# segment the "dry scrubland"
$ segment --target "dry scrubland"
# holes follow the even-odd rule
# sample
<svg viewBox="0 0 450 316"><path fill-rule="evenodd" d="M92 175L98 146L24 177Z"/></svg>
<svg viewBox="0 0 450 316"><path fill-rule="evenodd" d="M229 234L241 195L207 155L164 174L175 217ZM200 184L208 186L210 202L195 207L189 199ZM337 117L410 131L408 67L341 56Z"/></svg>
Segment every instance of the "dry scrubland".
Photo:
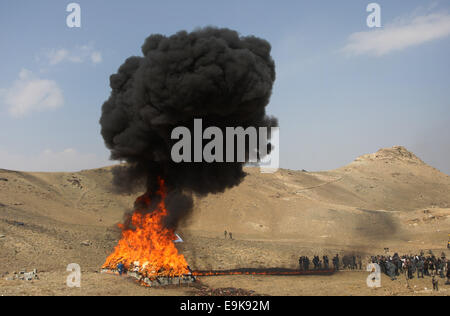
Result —
<svg viewBox="0 0 450 316"><path fill-rule="evenodd" d="M196 200L194 211L177 231L186 241L178 247L194 269L226 269L244 267L295 267L299 255L333 255L337 253L382 254L385 247L403 253L433 250L437 255L446 250L447 236L450 231L450 177L427 165L403 147L395 147L360 157L346 167L324 172L308 172L281 170L274 174L260 174L257 169L248 169L248 176L240 186L223 193ZM121 236L116 224L122 220L123 213L131 207L136 196L115 194L111 184L111 168L105 168L74 173L31 173L0 170L0 290L0 294L28 295L187 295L196 293L200 290L193 287L157 289L142 288L131 281L97 273L100 267ZM201 278L202 287L237 287L271 295L366 295L430 295L431 280L412 280L408 287L404 279L393 282L384 277L382 289L372 290L366 287L367 272L343 272L330 277L255 277L240 276ZM82 289L70 289L65 286L66 265L73 262L80 264L83 271ZM5 281L7 273L35 268L40 272L40 281ZM231 231L235 240L224 240L223 230ZM448 295L449 287L442 284L440 295Z"/></svg>

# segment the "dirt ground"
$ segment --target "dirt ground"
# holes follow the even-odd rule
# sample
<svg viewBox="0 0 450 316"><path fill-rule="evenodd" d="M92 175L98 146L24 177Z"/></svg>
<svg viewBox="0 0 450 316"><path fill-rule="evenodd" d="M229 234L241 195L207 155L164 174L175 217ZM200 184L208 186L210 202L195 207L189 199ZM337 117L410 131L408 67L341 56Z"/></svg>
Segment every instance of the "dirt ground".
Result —
<svg viewBox="0 0 450 316"><path fill-rule="evenodd" d="M450 292L450 286L440 279L440 292L432 292L431 278L419 279L415 278L408 282L402 277L394 281L383 275L380 288L370 288L365 284L369 273L364 271L355 271L339 272L331 276L236 276L200 277L198 284L187 286L172 286L161 288L148 288L140 286L130 278L90 272L82 273L81 288L69 288L66 284L66 279L70 272L62 272L39 273L40 280L22 281L18 280L12 281L0 280L0 296L18 295L23 296L43 295L58 296L174 296L185 296L198 295L201 287L207 287L211 289L222 288L240 288L253 291L259 295L282 296L313 296L320 295L343 296L437 296L448 296Z"/></svg>

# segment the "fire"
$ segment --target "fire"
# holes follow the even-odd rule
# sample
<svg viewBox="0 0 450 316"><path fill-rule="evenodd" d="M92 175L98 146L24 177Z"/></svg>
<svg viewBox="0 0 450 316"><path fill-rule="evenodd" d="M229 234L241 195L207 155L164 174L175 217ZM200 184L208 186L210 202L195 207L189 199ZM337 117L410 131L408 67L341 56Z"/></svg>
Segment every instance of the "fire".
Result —
<svg viewBox="0 0 450 316"><path fill-rule="evenodd" d="M329 275L334 273L334 270L330 269L326 270L315 270L305 271L289 269L281 268L271 268L261 269L246 268L240 269L220 271L195 271L191 274L194 276L219 276L242 275L256 275L279 276L288 276L311 275Z"/></svg>
<svg viewBox="0 0 450 316"><path fill-rule="evenodd" d="M176 238L174 231L163 226L163 220L167 215L167 211L164 200L166 196L166 191L163 179L159 179L159 189L155 194L161 199L155 209L149 212L152 193L148 192L136 200L136 209L131 218L131 222L134 227L133 229L127 228L120 223L119 226L122 230L122 237L112 254L107 258L103 268L106 269L116 270L121 262L126 270L140 273L143 277L152 278L159 276L173 277L189 274L188 265L183 255L179 253L173 242Z"/></svg>

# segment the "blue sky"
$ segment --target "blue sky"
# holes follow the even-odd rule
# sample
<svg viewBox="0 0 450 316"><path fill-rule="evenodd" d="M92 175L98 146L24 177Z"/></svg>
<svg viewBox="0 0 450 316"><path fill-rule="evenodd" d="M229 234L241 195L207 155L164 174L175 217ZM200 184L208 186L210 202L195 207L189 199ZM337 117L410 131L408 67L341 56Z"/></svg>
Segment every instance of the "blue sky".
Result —
<svg viewBox="0 0 450 316"><path fill-rule="evenodd" d="M0 62L0 168L36 171L68 171L98 167L111 164L100 134L99 118L102 104L110 93L109 78L128 56L140 54L140 48L145 38L152 33L171 34L180 30L212 25L236 29L243 35L255 35L266 39L272 44L277 70L277 79L268 112L279 118L281 139L280 150L281 168L319 170L333 169L347 164L360 155L396 145L404 145L432 165L450 175L450 5L449 1L377 1L381 7L382 29L369 29L366 23L368 1L357 0L339 1L269 1L265 0L119 1L104 0L76 1L81 7L81 28L68 28L66 24L66 7L71 1L18 1L0 2Z"/></svg>

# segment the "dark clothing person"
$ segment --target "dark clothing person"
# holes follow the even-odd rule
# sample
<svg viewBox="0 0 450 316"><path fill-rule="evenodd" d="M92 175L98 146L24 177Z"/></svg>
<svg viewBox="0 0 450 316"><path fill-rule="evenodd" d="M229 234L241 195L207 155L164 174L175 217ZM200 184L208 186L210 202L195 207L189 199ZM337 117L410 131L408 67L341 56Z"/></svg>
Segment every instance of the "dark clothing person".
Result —
<svg viewBox="0 0 450 316"><path fill-rule="evenodd" d="M450 265L448 262L447 264L447 271L446 275L447 279L446 285L450 285Z"/></svg>
<svg viewBox="0 0 450 316"><path fill-rule="evenodd" d="M445 266L443 261L439 260L439 261L438 265L440 278L445 278L444 274L444 270Z"/></svg>
<svg viewBox="0 0 450 316"><path fill-rule="evenodd" d="M385 265L386 265L386 274L392 279L390 280L395 280L396 278L395 273L396 267L393 263L388 261Z"/></svg>
<svg viewBox="0 0 450 316"><path fill-rule="evenodd" d="M413 279L413 267L412 262L408 262L407 268L408 274L408 279Z"/></svg>
<svg viewBox="0 0 450 316"><path fill-rule="evenodd" d="M439 291L439 286L438 281L435 277L434 275L432 278L433 290L435 291Z"/></svg>
<svg viewBox="0 0 450 316"><path fill-rule="evenodd" d="M327 256L323 256L324 269L329 269L329 260Z"/></svg>
<svg viewBox="0 0 450 316"><path fill-rule="evenodd" d="M305 271L309 271L310 261L308 257L305 257L304 260L304 269Z"/></svg>
<svg viewBox="0 0 450 316"><path fill-rule="evenodd" d="M424 261L421 259L420 259L417 264L417 277L420 278L424 278Z"/></svg>
<svg viewBox="0 0 450 316"><path fill-rule="evenodd" d="M320 260L318 256L314 256L313 261L315 271L316 270L320 269Z"/></svg>
<svg viewBox="0 0 450 316"><path fill-rule="evenodd" d="M424 274L427 276L431 275L429 273L429 262L427 258L424 263Z"/></svg>
<svg viewBox="0 0 450 316"><path fill-rule="evenodd" d="M122 276L122 275L124 272L124 265L121 263L120 262L117 266L117 269L120 276Z"/></svg>
<svg viewBox="0 0 450 316"><path fill-rule="evenodd" d="M333 265L335 270L338 271L339 271L339 257L337 254L333 259Z"/></svg>

